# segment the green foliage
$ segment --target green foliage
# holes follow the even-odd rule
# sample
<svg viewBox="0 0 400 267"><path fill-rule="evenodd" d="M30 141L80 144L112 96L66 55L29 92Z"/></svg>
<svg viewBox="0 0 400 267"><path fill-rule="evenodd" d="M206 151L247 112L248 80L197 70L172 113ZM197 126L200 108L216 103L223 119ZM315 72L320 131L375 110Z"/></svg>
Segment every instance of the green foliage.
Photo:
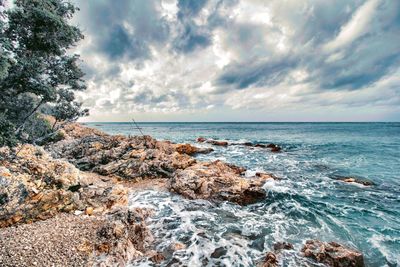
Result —
<svg viewBox="0 0 400 267"><path fill-rule="evenodd" d="M82 78L84 74L78 66L79 56L75 54L71 55L66 52L84 37L78 28L68 23L77 9L70 2L63 0L14 0L14 7L0 14L0 48L2 52L0 56L0 113L3 114L3 119L13 125L15 132L8 131L9 138L27 142L34 142L36 136L47 133L48 128L44 127L43 119L36 115L42 107L47 106L48 113L56 118L58 122L74 120L83 115L87 115L87 110L81 110L81 104L75 101L74 91L86 89ZM3 139L0 145L10 144ZM6 136L1 127L2 134Z"/></svg>
<svg viewBox="0 0 400 267"><path fill-rule="evenodd" d="M4 114L5 113L0 113L0 143L1 145L14 146L17 142L17 140L14 134L15 129L15 125L10 122Z"/></svg>

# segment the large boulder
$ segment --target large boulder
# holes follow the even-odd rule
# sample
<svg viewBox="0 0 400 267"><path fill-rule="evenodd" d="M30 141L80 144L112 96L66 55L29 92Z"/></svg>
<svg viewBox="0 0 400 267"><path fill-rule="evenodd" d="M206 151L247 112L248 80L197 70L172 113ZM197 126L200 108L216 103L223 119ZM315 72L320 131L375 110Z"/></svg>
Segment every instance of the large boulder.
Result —
<svg viewBox="0 0 400 267"><path fill-rule="evenodd" d="M252 204L265 198L266 194L262 186L267 179L273 179L273 177L266 174L258 177L248 178L241 176L246 169L217 160L213 162L203 162L197 163L183 170L177 170L174 175L170 180L169 186L170 190L191 199L196 199L198 198L214 200L230 201L242 205Z"/></svg>
<svg viewBox="0 0 400 267"><path fill-rule="evenodd" d="M122 186L111 180L110 178L87 174L79 171L75 166L63 160L54 159L45 151L40 147L29 145L24 145L11 150L5 147L0 149L0 227L4 227L12 225L16 223L27 223L39 220L43 220L54 216L60 212L73 212L76 210L84 210L91 207L96 212L106 210L115 205L125 205L127 202L127 190Z"/></svg>
<svg viewBox="0 0 400 267"><path fill-rule="evenodd" d="M176 151L181 154L193 155L198 154L205 154L210 153L215 150L211 149L213 148L201 148L187 144L176 144L175 147Z"/></svg>
<svg viewBox="0 0 400 267"><path fill-rule="evenodd" d="M305 257L311 258L320 263L322 263L332 267L364 267L364 261L362 253L356 250L334 242L322 242L318 240L307 240L304 246L301 250Z"/></svg>
<svg viewBox="0 0 400 267"><path fill-rule="evenodd" d="M0 170L0 227L7 226L19 222L28 222L40 219L45 219L53 216L58 212L68 207L73 201L73 192L68 189L72 186L79 184L79 171L71 164L65 161L52 159L42 148L29 145L24 145L21 147L17 147L16 152L4 147L0 150L1 165ZM18 155L14 156L17 151Z"/></svg>

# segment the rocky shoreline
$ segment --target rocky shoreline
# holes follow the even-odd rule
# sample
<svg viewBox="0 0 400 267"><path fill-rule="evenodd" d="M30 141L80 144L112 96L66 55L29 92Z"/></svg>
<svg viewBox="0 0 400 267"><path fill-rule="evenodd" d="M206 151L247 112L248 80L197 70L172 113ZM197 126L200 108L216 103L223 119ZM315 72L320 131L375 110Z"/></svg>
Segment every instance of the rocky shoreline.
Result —
<svg viewBox="0 0 400 267"><path fill-rule="evenodd" d="M267 197L262 185L268 180L277 179L274 175L266 173L257 173L252 177L244 177L245 169L222 161L200 162L192 156L201 153L210 153L213 148L199 148L189 144L176 144L166 141L158 141L149 136L128 137L119 135L109 135L73 122L63 127L52 142L44 146L23 145L12 149L4 147L0 150L0 266L46 266L50 265L83 266L124 266L132 260L147 258L157 264L163 261L162 251L155 251L152 245L153 236L146 226L146 218L151 215L151 210L143 209L128 209L128 192L145 189L166 190L190 199L206 199L212 201L227 201L242 205L250 205ZM300 254L328 266L364 266L362 254L353 249L335 243L307 242ZM261 266L279 266L279 252L269 252ZM274 144L242 144L251 147L267 148L272 152L280 152L281 148ZM223 146L231 145L226 142L199 138L197 142L205 142L212 145ZM287 244L283 249L292 249Z"/></svg>

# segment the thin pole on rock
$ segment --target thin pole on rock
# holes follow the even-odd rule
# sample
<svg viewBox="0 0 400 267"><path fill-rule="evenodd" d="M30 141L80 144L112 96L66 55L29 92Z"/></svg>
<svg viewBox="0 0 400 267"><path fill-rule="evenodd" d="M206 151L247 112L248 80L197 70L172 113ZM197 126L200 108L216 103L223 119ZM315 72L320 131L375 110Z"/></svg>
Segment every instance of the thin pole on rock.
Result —
<svg viewBox="0 0 400 267"><path fill-rule="evenodd" d="M145 136L142 131L140 127L138 125L134 119L133 117L132 120L138 130L139 130L143 137L145 137Z"/></svg>

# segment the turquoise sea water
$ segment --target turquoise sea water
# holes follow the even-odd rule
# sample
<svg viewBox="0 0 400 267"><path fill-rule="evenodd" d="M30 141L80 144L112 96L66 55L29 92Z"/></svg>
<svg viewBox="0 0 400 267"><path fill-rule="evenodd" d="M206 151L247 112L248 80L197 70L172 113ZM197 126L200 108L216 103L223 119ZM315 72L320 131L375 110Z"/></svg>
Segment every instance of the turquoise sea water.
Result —
<svg viewBox="0 0 400 267"><path fill-rule="evenodd" d="M199 160L212 160L219 159L246 167L248 176L257 171L270 172L284 179L274 182L268 182L265 186L267 197L263 202L244 207L228 203L217 204L202 200L189 201L175 195L150 191L141 192L131 196L131 205L152 207L156 212L149 225L155 233L159 250L165 250L171 242L179 241L187 245L187 249L170 254L164 266L187 266L253 266L278 241L292 242L298 252L306 239L319 239L325 241L335 241L357 248L363 252L367 266L400 266L400 123L139 123L143 132L156 138L180 142L194 143L198 136L233 142L244 142L275 143L283 148L283 153L272 153L266 150L241 146L215 147L214 153L198 156ZM131 123L88 123L88 125L112 134L140 135ZM315 266L301 258L295 251L286 251L281 257L282 266ZM376 185L369 187L344 183L337 180L338 176L355 176L373 181Z"/></svg>

